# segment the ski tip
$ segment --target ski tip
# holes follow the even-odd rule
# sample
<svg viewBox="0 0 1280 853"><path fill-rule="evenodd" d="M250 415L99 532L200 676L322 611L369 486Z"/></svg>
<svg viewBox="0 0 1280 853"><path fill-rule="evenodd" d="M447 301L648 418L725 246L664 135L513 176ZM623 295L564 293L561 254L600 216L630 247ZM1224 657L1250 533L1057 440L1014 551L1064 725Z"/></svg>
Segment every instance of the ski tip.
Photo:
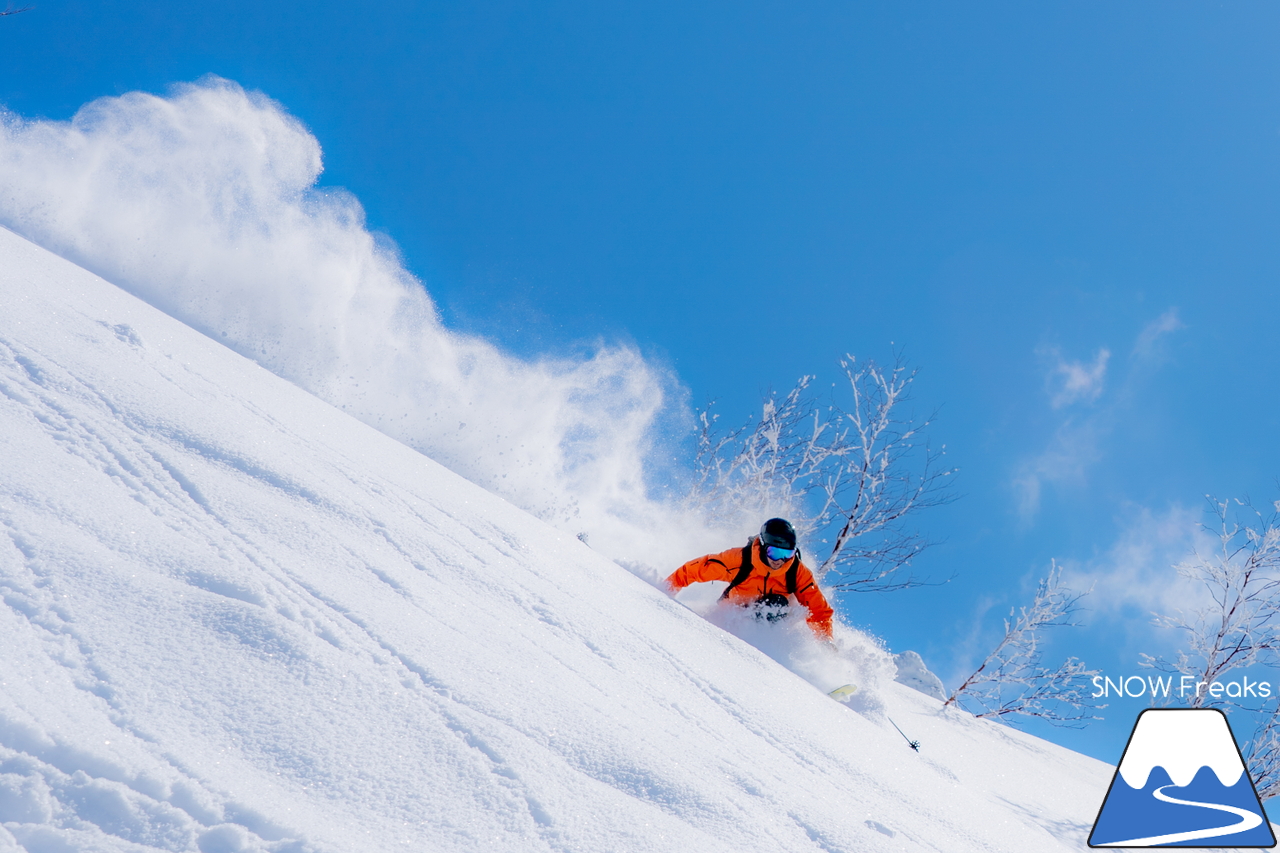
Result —
<svg viewBox="0 0 1280 853"><path fill-rule="evenodd" d="M827 694L838 701L845 701L857 691L857 686L853 684L847 684L836 688Z"/></svg>

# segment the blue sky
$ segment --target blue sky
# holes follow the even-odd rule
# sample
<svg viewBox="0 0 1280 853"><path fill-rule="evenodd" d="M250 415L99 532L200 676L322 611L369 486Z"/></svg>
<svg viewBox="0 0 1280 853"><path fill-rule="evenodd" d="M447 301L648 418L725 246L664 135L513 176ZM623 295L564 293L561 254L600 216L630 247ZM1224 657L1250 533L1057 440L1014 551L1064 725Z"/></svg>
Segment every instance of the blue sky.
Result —
<svg viewBox="0 0 1280 853"><path fill-rule="evenodd" d="M674 369L694 406L714 398L725 415L745 418L768 388L785 389L806 372L830 380L843 353L886 360L897 347L921 370L915 397L921 411L941 409L933 434L960 471L957 502L919 518L921 530L941 542L918 562L921 574L956 578L945 586L842 601L842 612L900 649L916 648L950 684L993 639L1000 620L1056 559L1078 577L1100 579L1088 628L1064 635L1054 649L1116 674L1137 673L1137 653L1160 639L1145 624L1168 563L1183 554L1206 495L1280 499L1275 282L1280 268L1280 60L1273 47L1280 11L1268 4L1122 3L846 4L385 3L373 8L323 2L227 7L42 1L32 11L0 20L0 103L22 117L66 120L91 99L219 75L274 98L309 128L324 149L323 185L348 188L432 293L448 323L524 355L577 351L599 340L633 342L652 361ZM1107 723L1080 733L1037 732L1115 762L1139 705L1112 704Z"/></svg>

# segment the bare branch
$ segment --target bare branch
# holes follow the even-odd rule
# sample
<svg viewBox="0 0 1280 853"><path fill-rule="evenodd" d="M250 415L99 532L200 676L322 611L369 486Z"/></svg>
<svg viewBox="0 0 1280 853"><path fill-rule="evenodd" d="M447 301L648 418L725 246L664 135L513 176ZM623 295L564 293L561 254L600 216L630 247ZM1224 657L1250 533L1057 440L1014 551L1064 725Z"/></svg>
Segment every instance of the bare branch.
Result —
<svg viewBox="0 0 1280 853"><path fill-rule="evenodd" d="M0 12L0 17L17 14L28 11L35 7L13 8L11 5Z"/></svg>
<svg viewBox="0 0 1280 853"><path fill-rule="evenodd" d="M915 577L896 574L932 543L905 527L908 516L922 509L947 503L953 498L946 489L955 470L939 467L945 449L934 452L923 437L933 417L918 422L904 411L916 372L907 370L900 356L889 369L848 356L841 363L848 403L821 405L810 392L811 376L802 377L794 389L781 400L772 395L765 401L760 418L726 434L719 434L709 408L702 413L697 478L688 500L712 521L725 521L756 512L788 515L804 538L821 543L826 553L814 570L834 588L857 591L886 591L922 585Z"/></svg>
<svg viewBox="0 0 1280 853"><path fill-rule="evenodd" d="M1155 624L1173 629L1183 634L1187 648L1178 650L1173 659L1143 655L1141 665L1193 678L1198 688L1190 699L1191 708L1212 704L1225 705L1258 720L1253 736L1242 751L1260 797L1265 800L1280 794L1280 723L1277 719L1278 708L1250 708L1228 696L1214 696L1198 687L1222 681L1231 671L1280 663L1280 502L1265 516L1247 501L1217 501L1208 497L1213 524L1204 526L1219 540L1214 554L1194 553L1191 559L1175 567L1181 576L1198 584L1207 594L1208 603L1196 609L1168 614L1153 614Z"/></svg>
<svg viewBox="0 0 1280 853"><path fill-rule="evenodd" d="M1061 569L1055 565L1040 583L1031 606L1011 611L1005 622L1006 633L981 665L953 692L943 705L962 707L978 716L1003 720L1016 715L1036 717L1063 727L1080 727L1091 720L1102 719L1091 712L1095 710L1081 686L1100 671L1087 669L1076 657L1069 658L1055 669L1048 669L1042 664L1041 633L1046 628L1079 626L1073 616L1079 611L1078 602L1085 595L1061 586Z"/></svg>
<svg viewBox="0 0 1280 853"><path fill-rule="evenodd" d="M1255 731L1252 739L1243 746L1242 753L1258 795L1264 801L1280 794L1280 695L1276 699L1276 706L1269 711L1263 710L1265 718Z"/></svg>
<svg viewBox="0 0 1280 853"><path fill-rule="evenodd" d="M1232 501L1209 501L1215 523L1212 529L1220 543L1215 555L1196 555L1176 567L1181 576L1202 586L1212 603L1189 612L1180 610L1173 614L1153 614L1154 623L1183 633L1189 649L1179 650L1174 660L1144 655L1143 665L1164 671L1193 676L1198 683L1212 684L1232 671L1280 659L1280 529L1275 512L1266 518L1246 502L1234 501L1236 507L1248 510L1256 520L1253 526L1242 525L1231 513ZM1202 707L1209 698L1198 691L1190 706Z"/></svg>

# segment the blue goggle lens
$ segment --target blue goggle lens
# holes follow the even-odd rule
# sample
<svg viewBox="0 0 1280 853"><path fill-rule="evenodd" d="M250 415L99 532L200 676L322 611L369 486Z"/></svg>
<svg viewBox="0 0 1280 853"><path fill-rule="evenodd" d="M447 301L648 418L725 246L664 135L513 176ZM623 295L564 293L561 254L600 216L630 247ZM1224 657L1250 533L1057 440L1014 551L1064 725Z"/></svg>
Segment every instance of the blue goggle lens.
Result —
<svg viewBox="0 0 1280 853"><path fill-rule="evenodd" d="M766 546L766 555L768 559L775 561L790 559L795 553L795 549L787 549L774 546Z"/></svg>

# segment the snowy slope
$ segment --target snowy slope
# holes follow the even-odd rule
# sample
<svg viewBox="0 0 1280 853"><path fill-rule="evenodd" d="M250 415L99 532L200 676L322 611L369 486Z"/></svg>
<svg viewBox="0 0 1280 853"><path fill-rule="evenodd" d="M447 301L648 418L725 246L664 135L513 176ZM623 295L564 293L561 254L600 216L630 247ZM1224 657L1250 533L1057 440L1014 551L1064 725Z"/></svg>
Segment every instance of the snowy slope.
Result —
<svg viewBox="0 0 1280 853"><path fill-rule="evenodd" d="M0 851L709 851L1080 851L1110 778L1111 767L1015 731L940 710L940 703L872 671L856 708L836 704L787 669L568 537L84 271L0 229L0 836ZM885 714L925 745L919 755L907 749Z"/></svg>

